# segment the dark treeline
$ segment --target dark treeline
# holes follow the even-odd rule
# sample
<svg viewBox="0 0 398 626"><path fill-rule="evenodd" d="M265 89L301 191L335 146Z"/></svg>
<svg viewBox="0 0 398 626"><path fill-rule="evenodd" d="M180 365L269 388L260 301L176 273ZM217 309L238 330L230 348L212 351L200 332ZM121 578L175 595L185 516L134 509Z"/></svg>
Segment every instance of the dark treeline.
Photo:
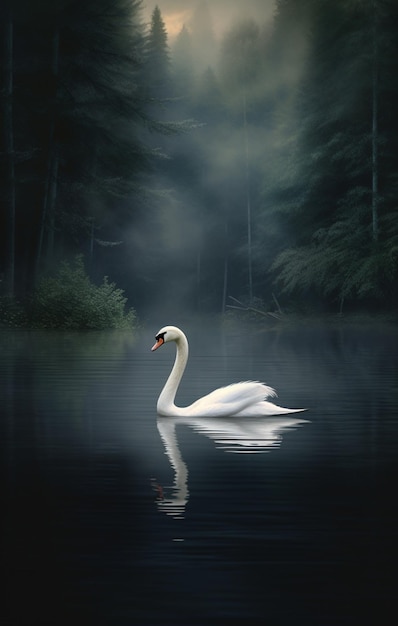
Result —
<svg viewBox="0 0 398 626"><path fill-rule="evenodd" d="M33 289L42 274L52 270L64 257L83 252L94 273L95 256L102 247L102 269L107 270L108 260L119 253L110 253L123 244L123 229L136 224L148 208L151 185L148 179L159 155L148 138L150 134L175 133L176 125L160 121L151 112L152 95L147 90L147 34L141 19L141 2L134 0L64 0L32 2L25 0L14 0L1 3L1 94L2 106L1 129L1 266L4 292L22 297Z"/></svg>
<svg viewBox="0 0 398 626"><path fill-rule="evenodd" d="M183 29L171 47L160 10L156 8L148 25L143 23L140 0L41 0L35 3L18 0L1 5L2 48L1 53L1 249L2 293L25 298L41 278L61 260L83 252L92 279L107 274L122 287L137 310L152 303L151 293L189 309L223 311L230 295L249 302L258 297L268 306L274 292L286 307L336 311L362 307L390 310L397 305L398 215L398 120L398 6L394 0L278 0L273 24L249 19L236 22L217 42L206 3L199 4L191 24Z"/></svg>
<svg viewBox="0 0 398 626"><path fill-rule="evenodd" d="M30 2L18 0L2 4L2 50L3 112L2 125L4 176L2 180L2 250L6 287L9 292L23 294L34 284L37 277L72 249L84 245L89 251L95 236L107 241L107 231L110 223L121 219L121 209L115 214L115 197L126 198L139 187L139 174L147 167L148 155L140 137L141 126L146 122L145 108L139 91L140 51L143 36L137 21L138 3L122 0L111 2L106 0L77 2L70 0Z"/></svg>
<svg viewBox="0 0 398 626"><path fill-rule="evenodd" d="M282 182L275 175L274 195L270 201L280 216L286 215L292 236L273 262L279 286L289 294L313 293L327 303L338 302L340 307L362 301L368 305L390 307L397 303L398 220L397 203L397 119L394 113L398 103L398 5L392 0L369 0L351 1L339 0L335 2L302 3L310 21L307 53L290 123L290 136L294 138L289 157L284 146L281 152L285 165Z"/></svg>

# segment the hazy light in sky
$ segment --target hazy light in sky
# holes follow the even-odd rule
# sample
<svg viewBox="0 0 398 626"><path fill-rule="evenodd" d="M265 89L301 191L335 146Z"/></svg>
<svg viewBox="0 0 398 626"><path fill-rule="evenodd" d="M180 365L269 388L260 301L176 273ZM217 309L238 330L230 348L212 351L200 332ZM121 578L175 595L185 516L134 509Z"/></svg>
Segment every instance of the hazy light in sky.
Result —
<svg viewBox="0 0 398 626"><path fill-rule="evenodd" d="M274 13L275 4L275 0L209 0L207 2L212 18L214 31L216 35L222 35L230 26L232 22L238 18L247 17L257 17L261 23L271 18ZM155 6L159 7L170 39L172 40L180 31L184 24L189 28L189 23L194 11L204 0L146 0L143 4L145 22L149 22Z"/></svg>
<svg viewBox="0 0 398 626"><path fill-rule="evenodd" d="M163 17L168 35L170 39L174 39L180 32L183 26L189 22L191 11L187 10L183 11L177 11L169 13L164 14Z"/></svg>

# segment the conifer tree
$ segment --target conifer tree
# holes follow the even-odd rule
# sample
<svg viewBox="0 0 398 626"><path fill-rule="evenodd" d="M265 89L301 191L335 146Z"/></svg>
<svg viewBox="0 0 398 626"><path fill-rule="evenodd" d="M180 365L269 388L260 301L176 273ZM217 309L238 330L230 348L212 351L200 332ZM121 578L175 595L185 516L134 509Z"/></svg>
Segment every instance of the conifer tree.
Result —
<svg viewBox="0 0 398 626"><path fill-rule="evenodd" d="M50 266L68 250L88 248L95 232L102 228L108 230L103 240L114 240L123 224L134 219L134 211L126 207L137 206L136 198L143 193L143 183L155 156L146 135L149 128L161 133L165 128L149 113L148 100L143 90L142 63L144 48L144 32L140 17L141 0L83 0L79 3L69 0L42 0L34 5L24 0L17 0L24 10L15 10L12 53L12 78L17 88L6 101L13 104L13 125L7 124L8 132L14 130L12 151L1 149L13 156L15 168L15 255L19 269L17 289L22 294L33 286L35 267L38 273ZM2 195L8 197L12 189L11 180L1 167L0 182ZM12 272L11 257L1 259L0 272ZM10 231L0 228L1 248L6 249ZM1 75L1 94L9 82L4 71ZM2 46L0 59L11 58ZM2 129L6 118L2 116Z"/></svg>
<svg viewBox="0 0 398 626"><path fill-rule="evenodd" d="M175 94L179 97L187 98L191 95L195 80L192 40L190 33L185 24L177 36L172 51L172 57L173 79L175 90Z"/></svg>
<svg viewBox="0 0 398 626"><path fill-rule="evenodd" d="M147 38L145 50L144 77L150 97L160 100L170 97L170 92L171 88L170 81L170 54L168 44L168 37L164 21L162 17L160 9L156 6L152 14L150 29Z"/></svg>
<svg viewBox="0 0 398 626"><path fill-rule="evenodd" d="M297 112L297 119L300 130L297 136L295 175L291 182L296 191L294 209L288 216L292 229L297 232L295 239L298 246L284 249L274 263L280 286L290 294L302 290L317 292L320 297L339 300L341 310L345 301L366 298L382 301L389 296L397 268L393 242L385 225L392 225L385 198L393 191L388 182L390 169L391 139L396 133L387 134L392 122L386 124L392 104L397 97L386 78L391 72L392 49L396 50L395 9L392 2L369 2L329 2L312 7L312 34L309 57Z"/></svg>
<svg viewBox="0 0 398 626"><path fill-rule="evenodd" d="M4 47L3 51L4 67L3 114L2 134L4 138L5 170L6 170L3 189L0 188L0 192L6 198L5 225L4 231L6 236L5 243L6 255L4 260L5 268L5 292L13 298L15 289L16 219L16 192L15 169L14 136L13 106L14 100L14 55L13 51L14 23L12 8L7 1L0 16L2 19L3 35L2 39Z"/></svg>

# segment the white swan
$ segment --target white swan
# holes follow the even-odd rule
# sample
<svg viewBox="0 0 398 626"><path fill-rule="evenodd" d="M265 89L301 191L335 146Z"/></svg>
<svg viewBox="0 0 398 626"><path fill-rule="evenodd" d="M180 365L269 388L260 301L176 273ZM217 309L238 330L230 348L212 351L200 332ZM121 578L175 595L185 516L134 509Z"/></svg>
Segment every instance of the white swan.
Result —
<svg viewBox="0 0 398 626"><path fill-rule="evenodd" d="M278 406L266 400L267 397L275 397L276 393L274 389L260 382L252 381L241 382L217 389L209 394L199 399L185 408L175 406L175 397L188 360L188 341L183 331L174 326L164 326L156 335L156 342L152 348L153 352L165 343L172 341L176 342L176 358L171 372L158 399L157 406L157 411L160 416L167 416L176 417L183 416L218 417L255 417L277 415L293 413L305 410L306 409L290 409Z"/></svg>

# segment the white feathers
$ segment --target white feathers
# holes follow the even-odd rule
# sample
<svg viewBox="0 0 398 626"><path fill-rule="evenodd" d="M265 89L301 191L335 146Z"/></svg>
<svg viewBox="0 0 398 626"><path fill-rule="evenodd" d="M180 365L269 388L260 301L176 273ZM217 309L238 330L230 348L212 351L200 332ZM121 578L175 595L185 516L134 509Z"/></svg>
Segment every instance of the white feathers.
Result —
<svg viewBox="0 0 398 626"><path fill-rule="evenodd" d="M214 417L253 417L277 415L293 413L305 410L306 409L290 409L277 406L266 399L277 395L274 389L261 382L253 381L239 382L217 389L184 408L175 406L175 396L187 363L188 355L188 342L184 333L178 328L174 326L165 326L156 335L157 342L151 350L155 350L165 343L172 341L176 342L176 358L170 375L158 399L157 410L159 415L176 417L181 416Z"/></svg>

